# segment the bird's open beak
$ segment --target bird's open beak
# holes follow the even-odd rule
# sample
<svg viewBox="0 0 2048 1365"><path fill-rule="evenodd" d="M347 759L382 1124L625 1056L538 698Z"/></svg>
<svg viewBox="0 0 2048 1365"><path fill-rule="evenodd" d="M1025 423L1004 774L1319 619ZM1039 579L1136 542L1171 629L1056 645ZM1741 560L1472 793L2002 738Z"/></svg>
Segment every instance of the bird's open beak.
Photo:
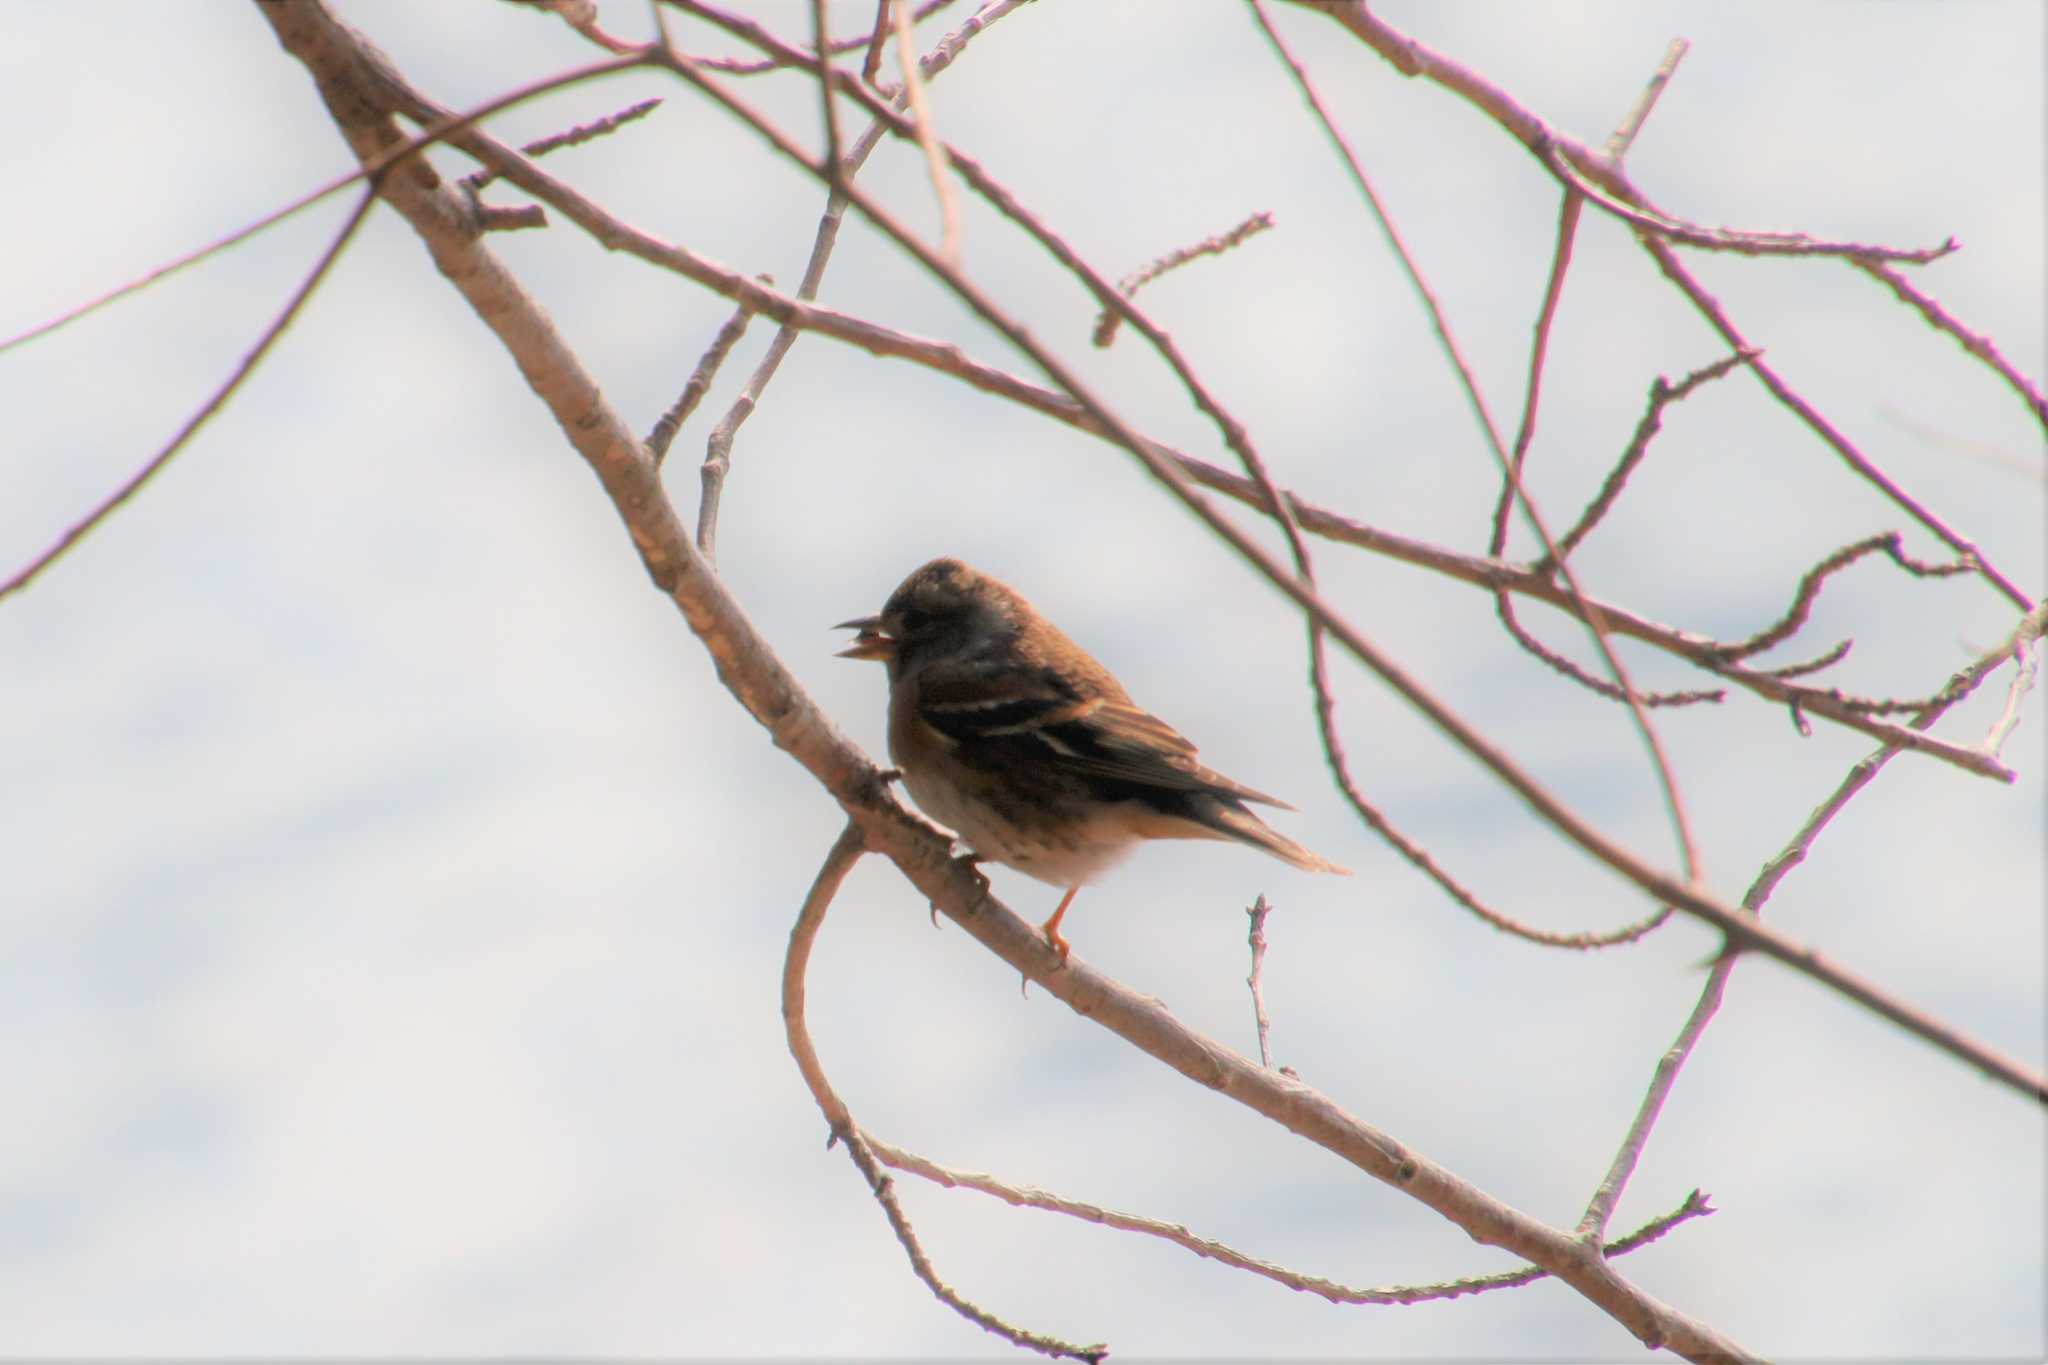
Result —
<svg viewBox="0 0 2048 1365"><path fill-rule="evenodd" d="M886 661L894 657L898 641L884 634L880 616L850 619L838 624L835 629L856 629L859 633L849 647L836 653L838 657L860 660Z"/></svg>

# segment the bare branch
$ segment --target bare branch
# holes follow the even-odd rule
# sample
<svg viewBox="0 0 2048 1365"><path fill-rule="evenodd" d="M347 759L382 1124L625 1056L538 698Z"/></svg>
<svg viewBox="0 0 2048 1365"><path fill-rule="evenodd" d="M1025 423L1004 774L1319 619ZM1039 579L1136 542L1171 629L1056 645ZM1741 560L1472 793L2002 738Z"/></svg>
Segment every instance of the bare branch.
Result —
<svg viewBox="0 0 2048 1365"><path fill-rule="evenodd" d="M892 0L876 0L876 9L873 25L862 66L862 79L871 85L877 85L884 43L891 27Z"/></svg>
<svg viewBox="0 0 2048 1365"><path fill-rule="evenodd" d="M1580 197L1569 192L1562 199L1551 265L1534 330L1522 416L1510 456L1510 472L1504 472L1489 534L1488 555L1498 557L1504 553L1516 481L1521 476L1534 433L1549 339L1561 297L1564 278L1569 267L1582 206Z"/></svg>
<svg viewBox="0 0 2048 1365"><path fill-rule="evenodd" d="M1629 443L1597 493L1571 528L1558 539L1557 552L1560 557L1568 556L1608 512L1637 465L1646 454L1650 442L1661 430L1664 408L1683 399L1700 386L1723 377L1738 365L1755 360L1757 352L1738 352L1688 374L1675 385L1659 375L1650 386L1648 406ZM1548 554L1537 561L1534 567L1540 572L1551 566Z"/></svg>
<svg viewBox="0 0 2048 1365"><path fill-rule="evenodd" d="M1247 910L1249 920L1248 939L1251 955L1251 964L1247 982L1254 1010L1256 1032L1261 1066L1271 1067L1270 1024L1262 995L1262 972L1267 943L1264 931L1265 922L1273 908L1262 893Z"/></svg>
<svg viewBox="0 0 2048 1365"><path fill-rule="evenodd" d="M1513 639L1527 652L1570 680L1607 699L1626 702L1631 695L1611 683L1590 674L1568 658L1548 647L1522 626L1515 614L1510 595L1504 591L1496 593L1496 615ZM1634 694L1641 705L1648 708L1675 707L1707 703L1719 703L1727 697L1724 689L1695 689Z"/></svg>
<svg viewBox="0 0 2048 1365"><path fill-rule="evenodd" d="M945 171L945 160L934 128L932 112L918 67L913 41L907 0L895 0L894 9L899 64L910 108L915 116L918 142L925 155L928 173L940 212L941 232L938 252L939 258L956 270L961 266L960 226L957 195ZM829 75L821 68L821 82L829 85Z"/></svg>
<svg viewBox="0 0 2048 1365"><path fill-rule="evenodd" d="M1518 1287L1550 1277L1549 1272L1537 1267L1428 1285L1359 1289L1251 1256L1222 1242L1198 1236L1186 1227L1062 1197L1034 1187L1014 1185L986 1174L947 1167L869 1136L869 1144L882 1163L949 1188L966 1189L992 1196L1011 1206L1057 1213L1089 1223L1166 1240L1202 1257L1341 1305L1388 1306L1448 1300L1471 1294ZM1601 1249L1607 1259L1624 1255L1661 1238L1681 1223L1716 1212L1697 1189L1679 1207Z"/></svg>
<svg viewBox="0 0 2048 1365"><path fill-rule="evenodd" d="M2027 615L2011 638L2009 653L2017 665L2000 717L1993 725L1980 746L1986 754L1996 755L2019 722L2021 701L2034 684L2038 664L2036 650L2044 630L2048 628L2048 602L2044 602Z"/></svg>
<svg viewBox="0 0 2048 1365"><path fill-rule="evenodd" d="M375 190L364 194L315 264L253 346L222 383L157 453L35 558L0 584L0 600L23 589L151 481L186 445L210 417L223 408L266 355L323 280L376 201Z"/></svg>
<svg viewBox="0 0 2048 1365"><path fill-rule="evenodd" d="M828 1145L843 1142L854 1165L862 1173L917 1275L939 1300L987 1332L1050 1357L1098 1361L1108 1352L1104 1346L1080 1347L1015 1327L973 1304L939 1279L893 1192L892 1182L879 1168L869 1142L826 1077L808 1031L805 1015L805 979L812 947L830 904L851 867L867 849L860 823L850 821L833 845L806 896L790 935L782 981L782 1007L787 1043L803 1078L829 1125Z"/></svg>
<svg viewBox="0 0 2048 1365"><path fill-rule="evenodd" d="M811 0L810 6L813 19L813 58L817 74L825 147L824 164L828 172L828 187L836 190L840 173L842 153L839 129L830 73L829 35L826 27L825 0Z"/></svg>
<svg viewBox="0 0 2048 1365"><path fill-rule="evenodd" d="M674 404L659 419L643 441L658 468L664 462L675 435L702 400L729 352L744 333L753 313L742 303L719 329L697 363ZM705 466L706 502L715 501L715 495L710 488L711 468L708 459ZM699 545L705 549L706 539L700 523ZM722 481L722 468L717 473Z"/></svg>
<svg viewBox="0 0 2048 1365"><path fill-rule="evenodd" d="M1616 162L1624 157L1690 48L1689 42L1684 37L1675 37L1669 43L1664 57L1629 112L1610 137L1604 149L1605 158Z"/></svg>
<svg viewBox="0 0 2048 1365"><path fill-rule="evenodd" d="M1989 337L1969 330L1943 309L1937 301L1914 286L1896 269L1876 260L1857 260L1852 263L1883 283L1900 299L1914 308L1931 326L1950 335L1969 354L1990 368L2019 395L2038 423L2048 430L2048 398L2007 360Z"/></svg>
<svg viewBox="0 0 2048 1365"><path fill-rule="evenodd" d="M1875 535L1841 548L1819 562L1803 576L1790 607L1780 620L1745 640L1722 646L1720 652L1725 659L1736 660L1767 650L1792 636L1808 621L1812 607L1827 578L1873 552L1884 551L1902 570L1917 577L1945 577L1973 572L1977 566L1968 556L1948 564L1918 561L1905 553L1901 535L1895 531ZM1802 665L1800 671L1811 671L1811 665Z"/></svg>
<svg viewBox="0 0 2048 1365"><path fill-rule="evenodd" d="M1194 244L1175 249L1126 276L1118 282L1118 290L1127 299L1135 297L1137 291L1153 280L1180 267L1201 256L1224 254L1250 237L1273 227L1275 221L1272 211L1258 211L1225 233L1214 235ZM1090 338L1094 346L1104 348L1111 344L1122 318L1119 314L1105 307Z"/></svg>
<svg viewBox="0 0 2048 1365"><path fill-rule="evenodd" d="M539 158L561 149L580 145L608 135L656 110L664 102L658 97L639 101L613 114L525 144L520 148L527 156ZM495 168L486 167L461 178L459 182L474 194L480 192L500 176Z"/></svg>
<svg viewBox="0 0 2048 1365"><path fill-rule="evenodd" d="M1835 242L1812 238L1808 234L1750 231L1692 224L1617 200L1581 172L1553 143L1544 142L1537 149L1545 163L1562 182L1610 214L1631 224L1642 232L1690 246L1754 256L1837 256L1859 261L1897 261L1924 265L1961 249L1953 237L1933 248L1895 248L1876 244Z"/></svg>

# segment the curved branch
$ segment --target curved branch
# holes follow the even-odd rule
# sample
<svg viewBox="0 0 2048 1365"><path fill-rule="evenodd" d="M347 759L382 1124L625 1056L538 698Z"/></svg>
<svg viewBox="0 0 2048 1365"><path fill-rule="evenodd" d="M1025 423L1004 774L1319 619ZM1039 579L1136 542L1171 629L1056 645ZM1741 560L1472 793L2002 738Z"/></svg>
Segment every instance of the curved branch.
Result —
<svg viewBox="0 0 2048 1365"><path fill-rule="evenodd" d="M830 1129L829 1145L843 1142L853 1163L866 1180L920 1281L943 1303L989 1333L1049 1357L1099 1362L1108 1352L1104 1345L1079 1346L1013 1326L964 1298L938 1277L894 1194L892 1181L880 1170L871 1140L859 1129L823 1071L805 1021L805 980L811 949L830 904L851 867L867 849L859 822L850 821L829 851L814 880L791 931L782 977L782 1009L788 1046Z"/></svg>

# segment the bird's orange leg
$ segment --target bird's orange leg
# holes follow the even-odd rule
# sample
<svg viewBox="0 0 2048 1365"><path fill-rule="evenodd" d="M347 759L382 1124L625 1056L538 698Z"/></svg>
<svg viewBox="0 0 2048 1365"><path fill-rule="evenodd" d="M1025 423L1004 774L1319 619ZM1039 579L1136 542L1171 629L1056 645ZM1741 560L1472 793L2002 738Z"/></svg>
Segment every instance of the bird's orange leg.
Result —
<svg viewBox="0 0 2048 1365"><path fill-rule="evenodd" d="M1068 890L1053 914L1041 927L1050 945L1063 963L1068 959L1070 943L1058 933L1058 927L1080 888L1077 884Z"/></svg>

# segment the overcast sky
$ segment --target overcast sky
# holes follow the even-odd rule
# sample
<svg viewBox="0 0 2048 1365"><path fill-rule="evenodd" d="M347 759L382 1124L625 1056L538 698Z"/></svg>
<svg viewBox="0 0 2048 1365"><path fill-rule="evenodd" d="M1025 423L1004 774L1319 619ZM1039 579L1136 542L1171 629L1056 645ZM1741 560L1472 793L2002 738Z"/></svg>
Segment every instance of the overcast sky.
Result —
<svg viewBox="0 0 2048 1365"><path fill-rule="evenodd" d="M580 460L396 215L379 211L255 379L155 484L0 614L0 1355L509 1354L1003 1356L917 1282L787 1058L776 991L789 922L842 816L727 695ZM1537 1218L1572 1226L1701 984L1712 936L1678 922L1636 948L1585 956L1536 949L1479 925L1354 820L1325 772L1287 607L1113 448L905 363L805 338L741 435L723 509L720 572L806 689L870 753L884 752L881 670L834 659L833 622L870 611L920 561L956 553L1022 589L1231 776L1294 802L1274 823L1357 874L1318 879L1225 844L1151 846L1074 905L1074 950L1229 1047L1254 1052L1243 906L1272 898L1265 986L1278 1058L1357 1115ZM939 125L1109 276L1271 209L1277 228L1140 296L1302 495L1388 530L1479 553L1495 493L1491 457L1375 227L1241 5L1037 0L985 33L931 91ZM1635 180L1668 209L1706 223L1962 250L1913 277L2038 383L2044 370L2043 8L2033 3L1588 4L1379 4L1374 12L1480 71L1567 135L1602 142L1677 34L1694 45L1628 159ZM2043 1354L2042 1109L1772 963L1743 963L1619 1207L1622 1232L1706 1189L1720 1210L1624 1262L1647 1290L1772 1357ZM1439 1281L1510 1265L1408 1199L1139 1055L1016 977L869 859L832 909L811 970L811 1023L826 1066L862 1124L935 1160L1170 1221L1304 1271L1365 1287ZM17 6L0 59L6 143L0 333L10 335L254 219L352 164L310 83L251 5ZM1127 1356L1639 1358L1619 1326L1554 1284L1413 1308L1334 1307L1153 1242L902 1178L902 1199L941 1275L993 1313ZM1770 902L1772 923L2034 1068L2044 1066L2042 693L2007 746L2011 787L1904 756L1838 819ZM2045 584L2042 432L2010 390L1847 265L1686 256L1768 359L1890 474L2036 596ZM1943 549L1741 374L1675 407L1626 497L1576 560L1588 589L1664 622L1735 639L1781 613L1804 569L1839 545L1894 528L1922 559ZM0 571L26 561L167 439L243 354L341 221L337 199L0 361ZM1332 103L1449 313L1499 421L1513 425L1556 218L1555 184L1487 119L1306 12L1276 15ZM1323 582L1365 632L1616 840L1675 867L1655 781L1626 720L1506 642L1485 596L1347 547L1323 547ZM652 118L550 167L647 231L793 288L823 196L683 86L641 72L520 107L492 125L518 141L661 94ZM1607 929L1651 907L1561 842L1359 668L1337 667L1346 745L1366 792L1481 895L1547 929ZM1623 229L1588 212L1558 321L1530 481L1553 525L1569 523L1630 436L1649 388L1725 353ZM1723 706L1657 713L1716 894L1730 902L1873 743L1735 693ZM670 402L730 305L597 246L560 217L492 240L639 429ZM1925 694L2012 629L2014 609L1979 580L1908 580L1880 555L1837 576L1778 665L1854 637L1834 684L1860 694ZM1149 434L1227 463L1214 433L1132 335L1091 350L1092 302L1029 243L970 201L966 268ZM509 4L335 0L420 89L458 109L594 55L561 22ZM1030 366L864 226L847 227L823 300L1028 376ZM757 325L674 450L668 486L690 521L704 436L771 334ZM909 224L936 230L922 159L884 147L864 179ZM782 126L815 143L815 93L784 77L743 87ZM1974 745L1998 717L2010 669L1936 731ZM1705 686L1663 654L1626 648L1645 686ZM996 892L1037 920L1058 892L998 869ZM1590 665L1571 623L1530 606L1530 628ZM749 12L796 39L809 6L763 0ZM605 0L608 26L641 37L644 8ZM924 46L971 11L962 0L919 29ZM843 33L874 7L834 1ZM730 49L678 20L693 51Z"/></svg>

